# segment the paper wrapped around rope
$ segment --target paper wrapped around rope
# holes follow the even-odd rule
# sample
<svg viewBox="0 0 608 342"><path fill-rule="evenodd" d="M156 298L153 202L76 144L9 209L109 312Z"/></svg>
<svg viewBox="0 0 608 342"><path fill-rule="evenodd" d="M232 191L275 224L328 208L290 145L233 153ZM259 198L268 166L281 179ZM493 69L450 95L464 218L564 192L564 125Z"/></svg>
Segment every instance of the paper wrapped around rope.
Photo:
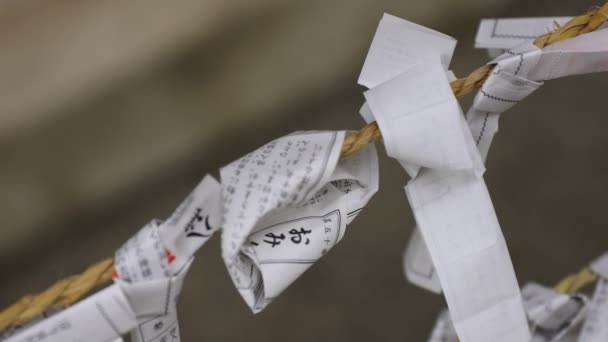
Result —
<svg viewBox="0 0 608 342"><path fill-rule="evenodd" d="M568 76L607 71L608 67L606 60L608 56L608 30L601 29L552 44L544 48L540 49L527 40L517 45L513 45L504 54L487 64L494 64L509 59L514 59L515 63L509 62L515 69L508 70L515 74L533 81L543 81ZM522 63L527 64L528 71L516 72L522 67ZM481 25L478 34L483 31Z"/></svg>
<svg viewBox="0 0 608 342"><path fill-rule="evenodd" d="M570 295L559 293L550 288L534 283L530 283L525 285L521 291L525 310L533 333L530 342L558 342L575 341L579 329L587 311L588 298L581 294L574 294ZM432 333L429 342L456 342L456 336L449 312L445 309L438 317Z"/></svg>
<svg viewBox="0 0 608 342"><path fill-rule="evenodd" d="M477 146L484 161L485 161L494 137L498 130L498 125L500 114L506 111L538 89L543 84L528 79L527 75L536 65L540 57L540 50L532 44L524 43L520 48L506 54L492 61L497 64L493 71L476 95L472 105L466 115L468 124Z"/></svg>
<svg viewBox="0 0 608 342"><path fill-rule="evenodd" d="M508 50L523 43L528 43L532 44L536 38L554 29L556 24L561 26L573 18L570 17L539 17L537 18L514 18L492 19L483 19L480 23L475 40L475 48L487 49L490 56L494 58L502 54Z"/></svg>
<svg viewBox="0 0 608 342"><path fill-rule="evenodd" d="M177 319L176 302L185 277L193 259L192 254L201 247L219 226L221 215L220 192L219 183L207 175L176 211L170 219L162 223L156 220L149 223L118 249L115 256L115 284L68 308L16 334L6 341L22 342L42 341L49 342L80 341L84 335L89 342L121 341L121 335L131 330L133 341L143 342L180 341Z"/></svg>
<svg viewBox="0 0 608 342"><path fill-rule="evenodd" d="M422 26L385 13L382 18L376 32L358 80L359 84L372 88L395 77L400 74L411 65L424 60L427 55L439 56L443 66L446 70L450 63L456 43L454 38ZM408 47L417 47L413 49Z"/></svg>
<svg viewBox="0 0 608 342"><path fill-rule="evenodd" d="M554 342L563 341L564 336L571 334L575 335L585 317L588 300L587 297L581 294L574 294L568 295L557 292L550 288L534 283L529 283L522 290L522 295L528 319L532 328L533 337L531 342Z"/></svg>
<svg viewBox="0 0 608 342"><path fill-rule="evenodd" d="M591 268L600 278L597 284L589 306L589 311L580 336L579 342L603 342L608 341L608 253L606 253L592 263Z"/></svg>
<svg viewBox="0 0 608 342"><path fill-rule="evenodd" d="M186 199L182 202L169 219L161 223L156 221L145 227L118 250L115 257L115 261L118 278L117 280L129 298L138 317L138 326L130 333L134 342L147 342L167 340L179 342L180 338L176 304L183 280L192 261L194 253L219 229L221 217L220 184L212 177L206 175ZM158 296L164 289L165 296Z"/></svg>
<svg viewBox="0 0 608 342"><path fill-rule="evenodd" d="M375 147L371 145L363 152L345 160L338 161L345 132L298 132L275 140L220 169L224 212L222 242L223 258L235 285L251 310L258 313L307 269L333 247L344 236L346 225L354 219L378 188L378 167Z"/></svg>
<svg viewBox="0 0 608 342"><path fill-rule="evenodd" d="M194 254L219 228L221 224L222 214L222 208L219 183L212 176L205 176L203 179L167 220L162 223L162 228L160 234L162 241L170 260L169 268L175 272L182 268L184 264L188 262Z"/></svg>
<svg viewBox="0 0 608 342"><path fill-rule="evenodd" d="M169 259L164 245L161 240L159 221L152 221L118 249L115 255L116 282L124 291L137 317L137 328L132 331L131 335L133 340L139 342L149 341L157 335L168 334L175 336L176 341L180 340L177 319L176 305L177 297L181 289L182 282L187 270L181 271L181 277L173 278L169 266Z"/></svg>
<svg viewBox="0 0 608 342"><path fill-rule="evenodd" d="M130 303L119 286L115 284L106 288L68 308L8 338L5 342L52 342L83 341L83 337L87 337L86 341L101 342L113 341L134 328L137 324L135 314L130 307Z"/></svg>
<svg viewBox="0 0 608 342"><path fill-rule="evenodd" d="M404 251L402 261L404 273L408 281L418 286L438 294L442 292L440 281L434 266L432 262L431 257L425 244L418 226L415 226L407 245ZM452 81L456 78L452 72L448 70L448 80ZM401 163L402 167L406 163Z"/></svg>
<svg viewBox="0 0 608 342"><path fill-rule="evenodd" d="M388 14L384 14L373 39L357 83L372 88L399 75L411 65L422 62L430 55L439 56L443 69L447 70L452 57L456 42L454 38ZM387 135L383 133L383 141L391 141L387 146L387 153L400 161L405 170L414 178L421 166L448 166L458 168L470 168L470 162L463 165L450 165L456 160L462 160L462 156L436 155L438 149L432 149L422 143L418 138L418 132L400 131L386 131ZM404 145L411 147L406 151L408 155L396 156L390 153L388 146ZM440 130L433 129L433 127L426 127L426 134L432 134L434 139L440 144L445 142ZM367 122L376 120L366 104L361 110L361 114ZM423 92L417 92L426 96L434 96Z"/></svg>
<svg viewBox="0 0 608 342"><path fill-rule="evenodd" d="M517 283L504 241L482 178L483 164L461 111L448 83L445 65L441 63L438 55L426 55L426 62L411 66L392 79L376 86L365 93L368 105L379 126L389 155L407 164L427 167L410 173L413 178L406 188L410 202L424 238L431 247L429 252L435 262L455 324L456 330L462 341L526 341L529 336ZM390 52L370 51L368 56ZM365 60L367 65L384 59ZM424 157L416 153L425 148ZM408 51L417 46L403 46ZM367 70L382 69L367 66ZM408 65L407 60L399 66ZM406 136L408 141L401 141Z"/></svg>
<svg viewBox="0 0 608 342"><path fill-rule="evenodd" d="M424 62L430 55L434 56L439 55L444 69L448 68L456 42L454 38L396 17L386 14L382 18L373 40L359 79L359 83L371 88L396 76L415 63ZM404 262L405 274L409 281L417 285L435 292L441 293L441 286L427 249L423 242L417 226L404 254ZM418 160L411 156L394 156L411 177L415 177L424 161ZM367 123L377 120L366 102L361 109L360 113ZM427 146L418 146L409 151L428 157L436 150L432 150ZM412 142L396 140L394 138L384 146L411 146ZM397 139L409 137L406 132L396 131L394 135ZM435 131L436 141L442 141L442 132ZM448 70L448 79L452 80L456 77ZM438 163L444 162L440 157ZM382 138L387 139L386 135Z"/></svg>
<svg viewBox="0 0 608 342"><path fill-rule="evenodd" d="M608 44L604 43L608 38L608 30L605 29L576 37L566 41L554 44L541 50L527 39L515 40L523 41L489 63L496 66L476 96L473 104L466 115L469 127L482 157L485 161L494 136L497 132L500 114L528 96L543 84L538 81L571 75L604 71L608 69L606 61ZM433 278L436 273L429 259L426 245L419 246L411 241L407 248L413 250L409 253L411 261L406 261L406 267L413 269L408 272L408 279L418 285L435 292L440 288L440 284ZM513 28L517 20L505 22L505 28L516 30L521 35L527 25ZM483 21L478 36L483 35L489 25ZM532 31L526 34L530 37L540 35L534 29L536 24L531 24ZM430 275L427 278L418 275Z"/></svg>
<svg viewBox="0 0 608 342"><path fill-rule="evenodd" d="M430 342L455 342L459 340L457 336L448 310L443 310L438 317L434 326L432 332L427 341Z"/></svg>
<svg viewBox="0 0 608 342"><path fill-rule="evenodd" d="M407 280L416 285L423 288L438 294L442 292L441 284L427 247L423 239L420 229L416 226L411 235L403 254L402 263Z"/></svg>
<svg viewBox="0 0 608 342"><path fill-rule="evenodd" d="M190 263L186 263L182 271L173 276L170 275L167 259L159 238L157 222L153 221L143 228L116 252L116 260L117 278L114 285L101 291L71 307L54 315L8 339L11 342L26 342L42 340L49 342L80 341L84 335L89 342L105 342L117 339L125 333L137 328L133 335L136 341L153 341L153 337L146 339L152 320L170 321L169 332L175 335L179 341L175 311L175 302ZM157 336L165 332L157 331Z"/></svg>

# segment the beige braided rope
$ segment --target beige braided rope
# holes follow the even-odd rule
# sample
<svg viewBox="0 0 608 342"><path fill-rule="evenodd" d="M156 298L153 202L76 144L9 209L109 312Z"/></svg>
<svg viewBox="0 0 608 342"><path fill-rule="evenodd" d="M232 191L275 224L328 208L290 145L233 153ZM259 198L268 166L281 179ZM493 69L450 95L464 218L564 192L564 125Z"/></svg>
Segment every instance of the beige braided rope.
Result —
<svg viewBox="0 0 608 342"><path fill-rule="evenodd" d="M0 312L0 333L10 328L22 325L41 315L46 311L64 308L76 302L92 290L110 282L114 271L113 259L109 258L91 266L80 274L71 276L60 280L44 291L35 295L26 295L12 305ZM556 25L556 29L538 38L535 43L539 48L595 30L608 20L608 2L601 7L593 9L585 14L576 17L561 27ZM341 152L341 158L346 158L360 151L370 143L381 139L381 133L376 123L372 122L356 133L345 138ZM486 65L477 69L465 78L456 80L450 84L455 95L463 96L480 87L493 69L494 65ZM571 285L563 285L563 291L567 291L594 281L593 274L583 271L563 280Z"/></svg>

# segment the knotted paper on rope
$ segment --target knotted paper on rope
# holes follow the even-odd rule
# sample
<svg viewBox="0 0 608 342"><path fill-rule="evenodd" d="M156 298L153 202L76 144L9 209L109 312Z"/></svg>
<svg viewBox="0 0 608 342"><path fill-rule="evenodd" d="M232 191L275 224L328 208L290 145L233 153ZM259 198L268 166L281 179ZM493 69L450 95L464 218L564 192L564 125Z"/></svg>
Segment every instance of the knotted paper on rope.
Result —
<svg viewBox="0 0 608 342"><path fill-rule="evenodd" d="M338 161L345 132L316 132L297 132L272 141L221 169L223 212L222 254L234 284L252 311L258 312L263 309L304 272L342 239L347 226L360 212L378 188L378 167L375 147L371 145L357 155Z"/></svg>
<svg viewBox="0 0 608 342"><path fill-rule="evenodd" d="M534 38L546 32L539 29L553 18L525 18L521 19L494 19L482 21L478 33L478 40L488 39L488 31L497 21L500 28L520 37L502 38L496 41L501 44L509 49L489 63L496 66L477 94L473 104L466 115L468 124L484 161L498 129L500 114L504 112L539 88L544 80L573 75L606 71L608 66L605 61L608 56L608 30L603 29L553 44L541 50L533 44ZM404 262L408 279L417 285L438 293L441 287L435 276L435 271L426 247L422 240L413 235L406 251ZM569 18L555 18L558 23L566 22Z"/></svg>
<svg viewBox="0 0 608 342"><path fill-rule="evenodd" d="M592 263L591 266L592 271L600 277L597 284L589 306L590 306L588 316L583 326L579 342L602 342L608 340L608 253L606 253Z"/></svg>
<svg viewBox="0 0 608 342"><path fill-rule="evenodd" d="M377 35L381 41L403 42L399 49L373 42L368 57L386 54L385 58L367 58L360 79L376 79L366 73L383 68L368 65L388 60L390 65L402 67L398 75L375 86L365 93L367 104L382 133L388 155L400 161L412 178L405 189L423 237L429 247L429 253L436 267L458 335L463 342L475 341L527 341L530 337L517 283L507 249L483 179L483 163L459 106L449 86L446 64L439 53L425 55L424 51L438 51L454 49L449 39L420 39L418 43L428 47L420 49L418 45L407 45L409 41L398 38L405 30L411 34L431 35L430 30L410 30L411 24L404 22L400 29L391 29L397 19L393 17L381 21Z"/></svg>
<svg viewBox="0 0 608 342"><path fill-rule="evenodd" d="M586 318L588 298L581 294L563 294L536 283L527 283L522 290L522 297L527 317L532 330L532 337L530 342L573 342L577 341L582 322ZM445 310L439 314L428 342L456 342L456 336L449 312Z"/></svg>
<svg viewBox="0 0 608 342"><path fill-rule="evenodd" d="M185 276L193 260L192 254L205 243L218 228L221 217L220 192L219 183L207 175L169 220L162 222L155 220L145 226L117 250L115 257L115 265L116 271L114 284L68 308L10 337L6 342L52 342L81 341L84 335L89 342L121 341L121 336L128 332L132 332L132 339L139 342L180 341L179 328L177 321L176 304Z"/></svg>
<svg viewBox="0 0 608 342"><path fill-rule="evenodd" d="M573 17L535 17L531 18L511 18L489 19L483 19L480 23L475 40L475 48L483 49L487 49L490 56L494 58L504 53L508 50L523 43L528 43L532 44L536 38L553 30L556 25L563 25L569 21Z"/></svg>

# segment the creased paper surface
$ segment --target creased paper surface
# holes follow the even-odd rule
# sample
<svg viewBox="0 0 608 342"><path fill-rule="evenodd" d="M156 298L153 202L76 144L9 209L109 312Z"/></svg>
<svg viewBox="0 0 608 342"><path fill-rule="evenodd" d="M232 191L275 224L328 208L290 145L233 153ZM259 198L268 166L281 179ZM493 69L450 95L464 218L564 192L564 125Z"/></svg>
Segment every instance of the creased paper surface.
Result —
<svg viewBox="0 0 608 342"><path fill-rule="evenodd" d="M344 235L346 227L358 214L378 188L377 155L373 144L352 158L337 162L344 137L344 132L300 132L277 139L221 169L224 216L222 243L223 257L236 287L250 308L255 312L259 312L275 298L307 269L341 240Z"/></svg>

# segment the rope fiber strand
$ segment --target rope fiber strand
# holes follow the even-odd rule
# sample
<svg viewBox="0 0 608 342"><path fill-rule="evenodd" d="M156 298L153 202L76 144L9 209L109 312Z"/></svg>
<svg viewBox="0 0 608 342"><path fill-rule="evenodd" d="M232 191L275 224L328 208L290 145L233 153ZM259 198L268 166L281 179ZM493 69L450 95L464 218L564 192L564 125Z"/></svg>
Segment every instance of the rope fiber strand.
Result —
<svg viewBox="0 0 608 342"><path fill-rule="evenodd" d="M12 328L19 327L51 310L62 309L76 302L91 291L110 282L114 271L114 265L112 257L91 266L81 273L60 280L46 290L35 295L26 295L0 313L0 333ZM555 30L537 38L534 43L540 48L593 31L608 21L608 2L602 6L574 18L562 26L556 25ZM381 134L377 124L373 122L368 124L357 132L346 137L343 144L340 157L346 158L364 149L368 144L380 140ZM466 77L452 82L451 87L456 96L464 96L481 87L495 66L489 64L476 69ZM597 278L588 270L584 270L563 280L557 287L561 292L568 292L593 282Z"/></svg>

